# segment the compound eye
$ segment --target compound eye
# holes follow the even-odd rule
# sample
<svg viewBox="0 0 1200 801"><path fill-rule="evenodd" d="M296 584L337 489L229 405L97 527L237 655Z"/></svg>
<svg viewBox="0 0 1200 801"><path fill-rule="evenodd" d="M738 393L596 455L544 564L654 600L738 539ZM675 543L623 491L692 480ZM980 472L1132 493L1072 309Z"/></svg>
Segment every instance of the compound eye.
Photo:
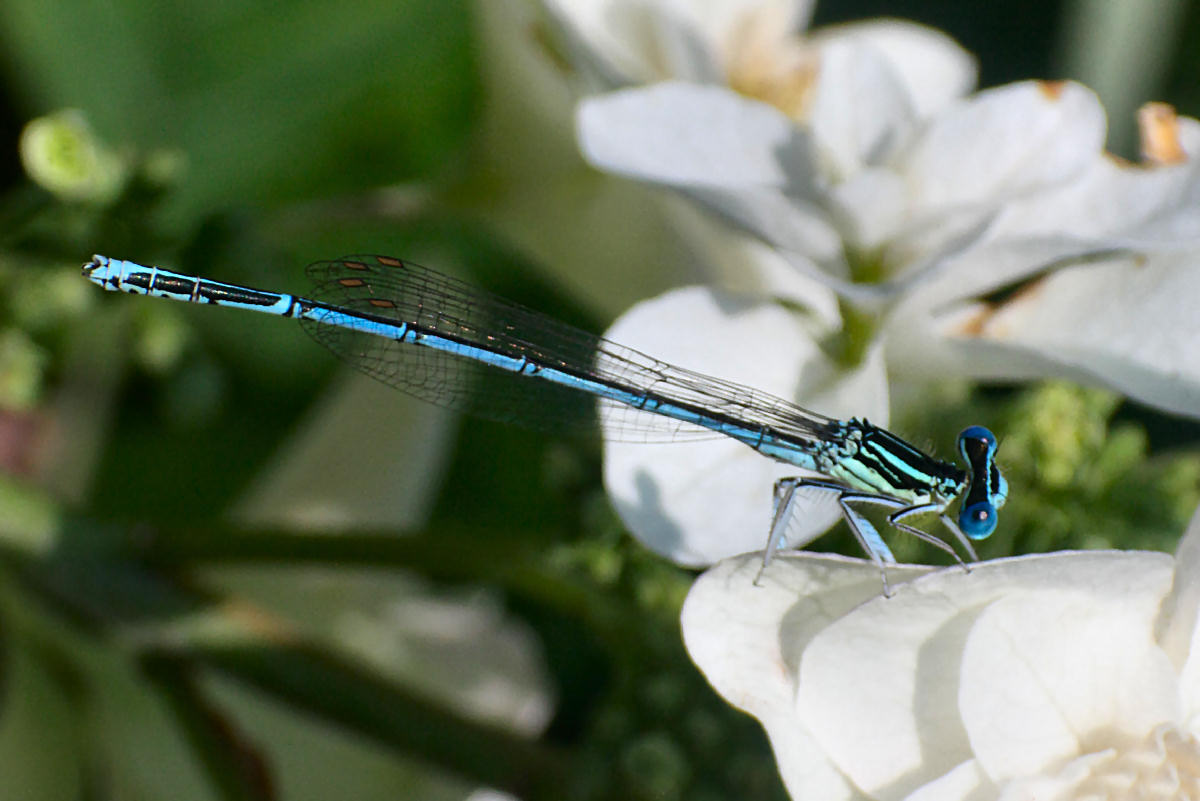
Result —
<svg viewBox="0 0 1200 801"><path fill-rule="evenodd" d="M982 444L986 453L994 453L996 446L996 439L994 434L984 426L974 425L963 430L958 437L958 448L963 457L969 460L972 454L968 453L968 448L978 443Z"/></svg>
<svg viewBox="0 0 1200 801"><path fill-rule="evenodd" d="M997 522L997 515L995 507L987 501L982 501L965 506L959 513L959 526L966 535L972 539L981 540L991 535L995 529Z"/></svg>

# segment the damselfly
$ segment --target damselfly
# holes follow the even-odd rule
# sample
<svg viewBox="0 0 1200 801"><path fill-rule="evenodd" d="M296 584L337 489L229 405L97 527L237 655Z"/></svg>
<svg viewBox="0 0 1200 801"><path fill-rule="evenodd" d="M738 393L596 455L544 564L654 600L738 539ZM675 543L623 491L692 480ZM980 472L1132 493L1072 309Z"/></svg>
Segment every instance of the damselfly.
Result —
<svg viewBox="0 0 1200 801"><path fill-rule="evenodd" d="M910 518L934 514L973 559L978 559L970 542L990 536L1008 487L995 464L996 437L983 426L969 426L958 437L958 449L968 470L930 457L897 436L862 419L837 420L745 386L672 366L418 265L385 256L353 256L311 264L307 271L316 284L311 299L223 283L96 255L83 269L84 276L108 290L245 309L298 319L316 340L363 372L412 395L447 407L470 410L495 419L538 424L537 418L554 412L554 404L530 405L528 389L597 399L609 430L627 433L665 432L662 423L669 422L671 438L706 431L729 437L768 457L818 475L780 479L774 487L774 513L763 558L764 569L784 542L788 524L803 492L832 493L856 540L881 569L896 559L860 507L878 507L888 512L888 523L959 558L949 543L910 524ZM480 396L463 367L474 364L504 379ZM614 409L632 413L621 420L609 413ZM958 500L957 522L947 511Z"/></svg>

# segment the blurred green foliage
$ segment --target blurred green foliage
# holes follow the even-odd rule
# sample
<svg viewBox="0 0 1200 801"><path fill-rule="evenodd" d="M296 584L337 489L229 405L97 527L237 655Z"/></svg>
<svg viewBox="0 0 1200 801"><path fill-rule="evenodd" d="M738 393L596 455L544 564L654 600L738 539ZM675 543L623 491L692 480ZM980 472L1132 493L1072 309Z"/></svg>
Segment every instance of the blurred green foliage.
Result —
<svg viewBox="0 0 1200 801"><path fill-rule="evenodd" d="M456 798L483 784L527 798L782 798L768 745L755 723L720 702L686 658L678 632L678 611L693 575L650 555L623 531L601 493L598 449L468 420L435 447L397 447L415 413L400 400L345 431L346 459L380 460L386 472L436 471L433 488L412 501L416 525L340 534L229 522L263 478L294 465L334 482L344 467L289 455L339 386L338 367L292 325L226 310L194 309L106 297L80 279L77 266L97 251L229 280L300 291L300 265L315 258L364 250L415 257L597 331L614 300L566 294L570 281L461 208L462 194L480 184L485 76L476 7L464 0L163 4L135 0L7 0L0 8L0 50L11 169L0 194L0 729L0 796L30 799L166 797L177 799ZM940 443L952 442L962 421L986 421L998 432L1013 499L983 557L1067 547L1171 548L1199 499L1195 426L1134 409L1100 391L1051 385L970 393L957 386L910 406L902 431ZM523 732L450 703L402 669L404 658L377 665L371 652L399 622L362 623L396 603L397 588L360 593L360 582L382 574L439 599L465 590L499 597L505 627L529 628L553 715ZM818 24L884 12L944 26L980 55L985 83L1050 73L1057 4L1022 2L965 12L962 3L822 4ZM1196 113L1195 85L1168 76L1184 112ZM1174 69L1194 71L1195 48L1182 47ZM855 552L844 531L819 542ZM937 556L900 541L902 559ZM39 185L15 172L20 149ZM285 602L267 579L280 578L294 590ZM458 655L473 668L499 651ZM43 125L18 144L23 124L41 116ZM1200 27L1191 3L1187 34Z"/></svg>

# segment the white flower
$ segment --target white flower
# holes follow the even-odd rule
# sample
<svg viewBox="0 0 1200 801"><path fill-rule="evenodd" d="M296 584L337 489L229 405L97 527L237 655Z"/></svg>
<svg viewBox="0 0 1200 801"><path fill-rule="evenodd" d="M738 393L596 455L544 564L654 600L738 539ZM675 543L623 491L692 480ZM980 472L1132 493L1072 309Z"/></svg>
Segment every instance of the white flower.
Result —
<svg viewBox="0 0 1200 801"><path fill-rule="evenodd" d="M759 303L759 318L792 317L790 325L755 327L742 300L737 316L721 312L735 306L715 293L708 301L715 314L696 313L698 290L675 292L633 308L607 334L611 338L689 368L747 383L830 415L867 417L879 424L887 423L888 399L883 352L889 332L887 303L911 297L906 287L933 283L947 257L978 237L1005 198L1084 167L1099 149L1103 123L1089 94L1079 88L1052 97L1033 84L989 95L923 125L912 114L898 114L868 143L823 159L821 155L843 146L857 114L817 98L811 127L801 127L775 108L714 87L666 83L650 89L623 91L584 103L579 118L582 145L592 161L670 186L731 218L789 256L790 265L762 258ZM764 546L771 513L770 486L775 478L798 473L732 443L697 443L653 450L610 441L606 446L605 478L611 497L629 528L653 549L685 564L700 564ZM1012 114L1022 116L1028 128L1045 130L1044 139L1067 139L1055 159L1035 159L1047 149L1040 141L992 152L992 179L975 187L959 188L954 177L963 175L962 158L950 169L932 155L972 131L1000 140ZM832 354L828 341L847 332L846 312L867 325L859 355ZM805 516L789 538L792 545L804 544L836 519L831 509ZM843 96L838 74L852 83L854 60L836 57L821 75L822 91ZM892 94L893 81L882 81L874 94L861 89L854 97L867 105ZM812 312L802 319L776 305L781 296ZM836 293L853 298L867 310L849 309ZM904 149L889 162L881 145ZM845 178L840 183L822 173L822 165ZM870 158L891 166L871 166Z"/></svg>
<svg viewBox="0 0 1200 801"><path fill-rule="evenodd" d="M881 597L878 569L860 560L804 554L783 557L754 585L759 563L751 554L733 558L709 570L693 585L682 614L683 633L690 655L724 699L759 719L767 731L786 787L795 798L848 799L1116 799L1196 798L1200 787L1200 519L1197 514L1175 557L1151 552L1068 552L984 562L970 570L903 567L888 571L895 596Z"/></svg>
<svg viewBox="0 0 1200 801"><path fill-rule="evenodd" d="M742 238L699 217L686 206L622 181L602 180L580 159L571 128L576 101L595 91L670 78L729 85L750 96L765 98L798 115L805 113L820 52L826 47L853 44L885 63L900 85L898 95L923 115L967 91L975 81L974 59L945 35L924 26L888 20L837 26L800 38L814 4L799 0L487 0L476 3L485 105L476 133L474 179L450 194L445 200L480 216L551 271L564 286L579 293L597 308L616 313L635 301L697 276L720 275L727 285L742 275L762 273L765 267L744 265L779 258L763 248L746 253Z"/></svg>
<svg viewBox="0 0 1200 801"><path fill-rule="evenodd" d="M1200 403L1200 318L1193 313L1200 272L1187 268L1200 235L1196 161L1137 168L1116 163L1103 152L1105 117L1092 92L1074 84L1021 83L979 93L923 118L895 99L899 79L867 48L844 44L825 48L809 115L801 125L778 109L720 88L677 83L615 92L583 102L578 119L581 145L594 166L674 190L749 232L787 259L787 267L760 261L759 294L765 304L783 297L810 309L813 343L794 344L793 365L787 364L789 342L773 342L769 332L740 331L734 347L779 359L778 376L747 381L829 414L869 415L885 423L886 394L875 390L856 405L848 392L826 407L803 395L812 385L795 381L807 354L832 356L819 369L837 389L837 369L852 370L860 384L863 369L891 370L914 376L1013 378L1065 375L1105 384L1171 411L1194 413ZM693 465L716 461L680 451L637 452L610 442L605 480L627 525L653 548L677 560L692 564L763 546L765 532L752 541L747 528L709 525L735 516L765 528L770 509L767 492L739 511L710 496L707 506L670 488L694 486ZM652 354L686 337L723 347L731 337L714 320L692 328L669 308L676 296L668 295L629 314L683 321L642 339L626 337L626 330L655 331L653 321L618 322L609 335ZM1183 155L1197 152L1197 123L1181 119L1170 126ZM792 537L792 545L810 540L831 517L813 514ZM988 294L1031 280L1029 290L987 303ZM715 374L720 364L696 358L683 366ZM725 471L744 476L754 455Z"/></svg>
<svg viewBox="0 0 1200 801"><path fill-rule="evenodd" d="M951 106L925 121L888 105L894 90L880 63L872 86L859 78L861 61L848 52L824 62L812 116L803 127L771 107L717 88L673 83L612 93L583 102L578 118L581 147L595 166L675 190L724 216L783 253L792 269L829 287L858 308L881 315L904 305L929 306L926 295L941 304L1001 287L1046 264L996 263L1020 247L1022 258L1061 258L1115 244L1129 234L1127 224L1114 219L1115 208L1102 207L1112 230L1077 232L1085 216L1072 207L1052 216L1047 197L1058 201L1085 180L1092 181L1093 205L1104 205L1117 187L1097 186L1093 177L1103 160L1104 114L1092 93L1076 84L1051 85L1029 82L986 91Z"/></svg>
<svg viewBox="0 0 1200 801"><path fill-rule="evenodd" d="M806 405L839 417L864 416L881 423L888 418L888 386L878 348L855 370L845 370L828 358L817 345L823 324L797 315L777 303L750 300L713 289L692 286L634 306L606 334L618 343L628 343L669 363L692 368L786 398L802 398ZM775 480L799 473L795 467L771 460L730 439L713 437L652 447L613 434L605 438L604 482L615 507L637 538L679 564L706 565L727 555L765 548L772 513L771 493ZM838 517L837 505L807 509L802 524L789 530L789 544L797 545L829 527Z"/></svg>
<svg viewBox="0 0 1200 801"><path fill-rule="evenodd" d="M804 37L815 4L806 0L544 0L544 5L562 25L574 59L595 82L613 88L622 85L651 83L672 79L729 86L742 94L769 102L797 119L805 117L826 48L850 45L870 50L896 78L901 102L911 105L922 117L975 85L975 60L945 34L927 27L898 20L873 20L816 30Z"/></svg>
<svg viewBox="0 0 1200 801"><path fill-rule="evenodd" d="M579 159L575 142L559 135L571 129L567 109L587 93L669 78L733 87L744 96L767 100L795 121L810 116L822 62L833 58L858 80L887 85L886 119L923 120L971 88L975 79L974 59L946 35L923 26L888 19L840 26L805 34L813 3L799 0L541 0L561 36L552 36L522 0L490 0L477 3L487 103L477 139L484 162L470 172L486 178L485 192L469 204L521 248L558 273L565 286L583 291L593 304L615 312L682 280L719 276L718 284L804 301L814 319L782 321L781 341L768 345L755 336L750 346L723 337L703 350L725 350L733 363L730 370L675 357L682 336L671 336L666 349L638 342L649 353L736 377L792 398L802 386L807 400L832 413L865 415L886 424L888 402L880 354L866 354L857 373L824 357L814 345L841 321L835 293L817 281L802 281L776 252L681 202L622 180L602 180ZM679 473L682 484L668 490L659 469L649 481L637 471L616 471L631 490L616 502L629 522L631 506L653 511L663 501L668 513L642 517L660 531L652 545L681 562L706 564L729 553L762 547L769 513L771 480L788 473L750 453L738 455L722 470L729 442L709 450L700 445L669 448L674 458L715 467L701 478L694 471ZM694 527L694 520L716 521L721 510L739 521L747 509L762 526L762 535L736 542L721 541L725 526ZM711 308L729 302L728 296L693 296L693 301ZM781 321L780 309L766 309L762 318ZM753 348L758 369L749 370L748 349ZM469 191L456 193L456 203L475 196ZM642 458L660 449L640 448ZM791 347L788 337L804 337Z"/></svg>
<svg viewBox="0 0 1200 801"><path fill-rule="evenodd" d="M1200 404L1200 316L1195 314L1195 299L1200 296L1200 272L1194 268L1200 244L1200 123L1149 103L1140 119L1148 164L1133 166L1106 157L1095 161L1083 176L1055 191L1007 208L991 235L996 245L983 249L997 273L991 284L1026 278L1057 255L1093 253L1077 262L1067 261L1035 277L1022 291L1000 303L962 302L945 306L930 318L935 332L944 335L950 362L970 375L989 378L1064 375L1103 385L1177 414L1197 416Z"/></svg>
<svg viewBox="0 0 1200 801"><path fill-rule="evenodd" d="M839 25L805 33L815 3L806 0L543 0L544 7L557 20L573 64L585 80L574 85L583 92L676 81L720 87L769 105L794 122L819 127L837 169L852 169L852 163L901 129L923 121L972 89L976 78L975 59L941 31L900 20L882 19ZM747 244L743 235L690 212L685 206L671 204L664 210L692 247L695 272L716 276L727 286L771 284L770 273L784 268L777 253ZM738 156L749 150L741 141L729 140L699 166L706 183L720 185L717 170L737 186L755 179L743 171L750 165ZM779 289L783 295L804 294L808 306L829 315L835 299L821 285L799 285L793 272ZM696 119L667 103L658 110L692 129L687 138L709 138L723 127L704 112ZM762 153L750 158L774 172L780 154ZM651 150L630 154L654 165L662 155L670 162L671 154ZM809 153L793 153L789 166L798 167L809 159ZM740 135L737 122L723 129ZM814 232L801 230L793 234L805 239ZM618 166L611 172L629 174Z"/></svg>

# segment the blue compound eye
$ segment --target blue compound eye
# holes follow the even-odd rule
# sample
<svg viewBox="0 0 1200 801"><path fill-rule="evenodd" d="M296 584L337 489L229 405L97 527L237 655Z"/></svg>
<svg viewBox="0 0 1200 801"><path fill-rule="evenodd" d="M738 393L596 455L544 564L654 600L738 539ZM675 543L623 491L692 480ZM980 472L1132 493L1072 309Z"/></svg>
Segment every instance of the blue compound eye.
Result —
<svg viewBox="0 0 1200 801"><path fill-rule="evenodd" d="M995 452L997 446L996 436L984 426L974 425L963 430L960 434L958 440L958 446L965 459L970 459L967 449L977 442L983 444L986 452L990 454Z"/></svg>
<svg viewBox="0 0 1200 801"><path fill-rule="evenodd" d="M980 501L963 507L960 512L958 520L960 528L970 539L981 540L991 535L995 529L997 522L997 513L995 507L987 501Z"/></svg>

